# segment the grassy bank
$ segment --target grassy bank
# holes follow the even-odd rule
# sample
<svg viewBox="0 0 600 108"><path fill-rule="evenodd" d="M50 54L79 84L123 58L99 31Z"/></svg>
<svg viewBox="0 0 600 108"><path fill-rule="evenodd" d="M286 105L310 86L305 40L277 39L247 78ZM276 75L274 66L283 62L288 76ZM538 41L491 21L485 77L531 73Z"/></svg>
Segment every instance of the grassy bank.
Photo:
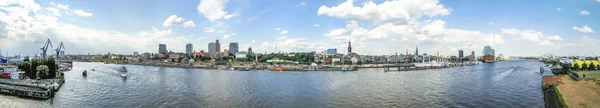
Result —
<svg viewBox="0 0 600 108"><path fill-rule="evenodd" d="M554 86L554 90L557 96L559 101L562 108L568 108L568 107L561 93L560 92L560 91L557 86Z"/></svg>
<svg viewBox="0 0 600 108"><path fill-rule="evenodd" d="M557 88L557 93L558 97L562 98L561 102L561 104L563 100L569 107L583 107L600 108L600 95L600 86L596 84L592 81L587 81L583 80L581 81L577 81L573 79L566 75L561 75L560 78L560 83Z"/></svg>
<svg viewBox="0 0 600 108"><path fill-rule="evenodd" d="M584 73L586 76L585 78L600 78L600 71L578 71L580 72L576 72L581 76L579 77L583 77Z"/></svg>

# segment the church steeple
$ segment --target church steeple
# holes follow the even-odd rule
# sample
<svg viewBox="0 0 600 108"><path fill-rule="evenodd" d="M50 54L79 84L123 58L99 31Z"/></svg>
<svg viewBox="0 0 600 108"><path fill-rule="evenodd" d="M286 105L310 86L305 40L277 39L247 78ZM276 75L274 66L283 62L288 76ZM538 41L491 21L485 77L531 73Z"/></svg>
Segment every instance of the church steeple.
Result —
<svg viewBox="0 0 600 108"><path fill-rule="evenodd" d="M348 45L348 54L352 53L351 42L349 40Z"/></svg>
<svg viewBox="0 0 600 108"><path fill-rule="evenodd" d="M418 46L416 46L415 55L419 55L418 50Z"/></svg>

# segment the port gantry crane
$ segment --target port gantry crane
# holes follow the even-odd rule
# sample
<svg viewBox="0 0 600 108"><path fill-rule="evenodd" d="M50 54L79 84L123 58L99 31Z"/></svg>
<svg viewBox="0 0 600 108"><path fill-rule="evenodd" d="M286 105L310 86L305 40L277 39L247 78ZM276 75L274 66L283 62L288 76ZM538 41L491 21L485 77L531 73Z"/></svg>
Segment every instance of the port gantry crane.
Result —
<svg viewBox="0 0 600 108"><path fill-rule="evenodd" d="M47 40L44 46L41 48L39 49L42 51L41 56L45 58L47 54L48 46L52 47L52 45L49 38L48 40L47 38Z"/></svg>
<svg viewBox="0 0 600 108"><path fill-rule="evenodd" d="M61 41L57 49L55 49L56 53L55 51L55 58L57 58L57 60L60 56L60 52L65 49L65 48L62 42Z"/></svg>

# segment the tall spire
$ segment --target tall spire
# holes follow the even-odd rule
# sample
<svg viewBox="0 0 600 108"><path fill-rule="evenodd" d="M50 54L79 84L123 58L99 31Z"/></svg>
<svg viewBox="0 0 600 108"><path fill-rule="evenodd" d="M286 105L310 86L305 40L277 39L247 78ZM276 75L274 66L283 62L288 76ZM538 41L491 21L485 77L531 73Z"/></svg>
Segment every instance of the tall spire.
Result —
<svg viewBox="0 0 600 108"><path fill-rule="evenodd" d="M415 55L419 55L418 50L418 46L416 46Z"/></svg>
<svg viewBox="0 0 600 108"><path fill-rule="evenodd" d="M350 54L352 52L351 43L349 40L348 45L348 54Z"/></svg>

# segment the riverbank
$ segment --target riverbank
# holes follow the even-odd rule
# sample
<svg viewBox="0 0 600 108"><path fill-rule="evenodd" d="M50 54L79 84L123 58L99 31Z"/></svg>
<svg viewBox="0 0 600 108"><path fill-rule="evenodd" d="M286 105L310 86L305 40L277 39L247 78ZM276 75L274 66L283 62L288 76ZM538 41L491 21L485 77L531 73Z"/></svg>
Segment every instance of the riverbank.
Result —
<svg viewBox="0 0 600 108"><path fill-rule="evenodd" d="M596 80L589 80L577 81L573 79L566 75L560 75L559 78L560 83L557 87L566 103L569 107L583 107L596 108L600 108L600 95L600 85L596 84Z"/></svg>

